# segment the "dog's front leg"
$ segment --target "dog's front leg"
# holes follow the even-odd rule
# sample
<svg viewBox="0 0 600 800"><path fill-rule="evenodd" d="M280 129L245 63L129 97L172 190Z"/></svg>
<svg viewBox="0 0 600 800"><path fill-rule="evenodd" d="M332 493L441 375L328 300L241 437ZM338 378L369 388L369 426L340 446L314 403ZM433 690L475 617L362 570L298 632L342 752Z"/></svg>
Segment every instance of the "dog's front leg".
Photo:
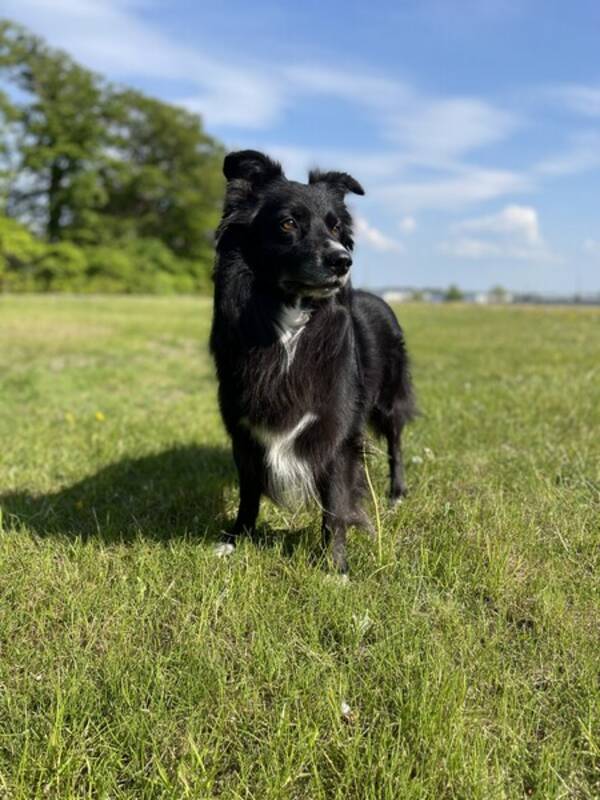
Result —
<svg viewBox="0 0 600 800"><path fill-rule="evenodd" d="M255 530L256 522L258 516L262 491L260 464L260 454L252 444L243 441L234 443L233 452L238 474L239 488L239 504L236 519L231 530L225 533L222 540L225 545L234 546L239 535L253 535Z"/></svg>
<svg viewBox="0 0 600 800"><path fill-rule="evenodd" d="M330 473L323 481L321 487L321 498L323 509L322 532L323 547L326 552L331 542L333 565L337 572L347 575L348 567L346 552L347 508L345 486L340 484L340 476L333 464Z"/></svg>
<svg viewBox="0 0 600 800"><path fill-rule="evenodd" d="M235 522L229 536L228 540L231 544L235 544L236 538L240 535L253 535L255 530L256 522L259 512L261 493L261 486L257 476L248 468L238 469L239 481L239 493L240 493L238 510Z"/></svg>
<svg viewBox="0 0 600 800"><path fill-rule="evenodd" d="M329 512L325 511L323 517L323 540L324 548L328 548L330 541L332 545L332 554L333 564L336 571L344 575L348 573L348 567L346 551L346 537L347 525L342 520L336 519L334 515Z"/></svg>
<svg viewBox="0 0 600 800"><path fill-rule="evenodd" d="M253 535L259 510L261 494L260 484L239 472L240 498L236 519L230 531L223 531L220 543L215 547L216 556L223 557L232 553L240 535Z"/></svg>

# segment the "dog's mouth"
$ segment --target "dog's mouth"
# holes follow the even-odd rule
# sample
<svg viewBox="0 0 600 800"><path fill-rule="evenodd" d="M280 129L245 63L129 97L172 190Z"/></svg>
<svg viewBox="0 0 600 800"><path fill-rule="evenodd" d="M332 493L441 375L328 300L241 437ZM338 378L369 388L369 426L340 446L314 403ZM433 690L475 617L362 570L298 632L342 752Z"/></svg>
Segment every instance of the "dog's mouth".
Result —
<svg viewBox="0 0 600 800"><path fill-rule="evenodd" d="M332 296L344 286L346 282L345 278L337 278L321 283L313 283L290 280L283 281L281 285L285 292L297 296L319 299Z"/></svg>

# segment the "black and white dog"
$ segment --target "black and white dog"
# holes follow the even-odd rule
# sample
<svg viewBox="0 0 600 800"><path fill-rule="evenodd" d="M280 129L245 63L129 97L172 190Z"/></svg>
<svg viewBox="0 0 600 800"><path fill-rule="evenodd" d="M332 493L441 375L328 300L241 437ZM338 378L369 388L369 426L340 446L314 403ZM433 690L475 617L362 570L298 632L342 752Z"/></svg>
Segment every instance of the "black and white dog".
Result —
<svg viewBox="0 0 600 800"><path fill-rule="evenodd" d="M223 163L227 186L223 217L217 232L214 316L210 341L219 379L219 400L223 420L231 437L239 477L240 499L237 519L219 550L229 552L240 534L253 532L262 494L289 506L314 498L322 507L324 542L332 539L334 566L346 573L346 529L351 525L371 526L359 505L364 485L363 444L367 423L387 440L391 478L391 500L396 501L406 492L400 446L401 429L414 416L415 407L403 334L390 307L377 296L352 289L349 280L353 246L351 218L344 201L346 193L365 194L359 183L347 173L311 171L307 185L286 179L280 165L259 152L248 150L229 154Z"/></svg>

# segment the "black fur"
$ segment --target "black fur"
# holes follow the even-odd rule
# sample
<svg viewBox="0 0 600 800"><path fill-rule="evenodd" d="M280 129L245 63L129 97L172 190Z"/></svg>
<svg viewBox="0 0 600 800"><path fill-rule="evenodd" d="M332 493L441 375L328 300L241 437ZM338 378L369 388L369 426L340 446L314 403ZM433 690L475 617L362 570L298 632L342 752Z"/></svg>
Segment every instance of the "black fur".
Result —
<svg viewBox="0 0 600 800"><path fill-rule="evenodd" d="M228 182L223 217L217 233L214 316L210 343L218 372L220 409L231 440L240 483L240 502L237 518L227 541L234 544L237 536L254 530L261 494L274 495L274 469L267 467L269 436L293 429L306 414L312 414L288 451L309 475L323 510L324 541L333 540L333 560L337 569L346 573L346 528L352 524L370 525L360 505L364 482L363 454L365 429L369 423L387 441L391 476L390 497L397 501L406 491L400 445L403 426L414 416L415 408L403 333L391 309L380 297L352 289L348 280L353 244L351 218L343 199L347 192L364 193L359 183L347 173L312 171L307 185L287 180L278 164L255 150L228 154L223 169ZM297 326L282 328L281 319L287 307ZM286 349L280 338L284 329L296 344Z"/></svg>

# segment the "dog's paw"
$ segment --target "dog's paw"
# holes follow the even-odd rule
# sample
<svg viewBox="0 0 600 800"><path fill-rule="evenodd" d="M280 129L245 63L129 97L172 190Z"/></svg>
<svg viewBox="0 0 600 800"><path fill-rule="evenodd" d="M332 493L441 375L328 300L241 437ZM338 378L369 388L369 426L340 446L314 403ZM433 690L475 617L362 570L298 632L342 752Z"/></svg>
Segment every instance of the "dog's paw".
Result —
<svg viewBox="0 0 600 800"><path fill-rule="evenodd" d="M232 543L222 542L214 547L213 552L214 555L219 558L224 558L230 556L234 552L235 548Z"/></svg>
<svg viewBox="0 0 600 800"><path fill-rule="evenodd" d="M325 575L325 580L329 585L344 586L348 585L350 580L348 573L329 573Z"/></svg>
<svg viewBox="0 0 600 800"><path fill-rule="evenodd" d="M392 492L389 499L391 508L395 508L400 506L408 496L408 492L407 487L403 486L398 490Z"/></svg>

